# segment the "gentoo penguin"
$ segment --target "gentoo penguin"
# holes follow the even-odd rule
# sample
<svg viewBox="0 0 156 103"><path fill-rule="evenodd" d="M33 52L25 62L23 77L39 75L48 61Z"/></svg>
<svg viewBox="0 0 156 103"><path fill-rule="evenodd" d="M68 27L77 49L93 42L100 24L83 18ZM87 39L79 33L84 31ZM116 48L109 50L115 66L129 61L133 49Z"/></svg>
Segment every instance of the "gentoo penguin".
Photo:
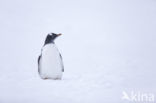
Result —
<svg viewBox="0 0 156 103"><path fill-rule="evenodd" d="M54 41L56 41L54 40L62 34L60 34L51 33L47 35L44 45L41 50L41 54L38 58L38 70L39 74L42 79L55 79L53 80L61 79L62 77L62 72L64 72L64 68L63 64L62 57L57 48Z"/></svg>

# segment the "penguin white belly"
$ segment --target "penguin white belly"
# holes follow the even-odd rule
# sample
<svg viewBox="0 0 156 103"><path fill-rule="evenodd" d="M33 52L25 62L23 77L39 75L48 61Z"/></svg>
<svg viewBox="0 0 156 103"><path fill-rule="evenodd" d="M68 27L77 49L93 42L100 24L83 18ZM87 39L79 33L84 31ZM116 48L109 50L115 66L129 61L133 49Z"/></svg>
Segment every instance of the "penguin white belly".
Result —
<svg viewBox="0 0 156 103"><path fill-rule="evenodd" d="M42 55L40 63L41 64L40 67L40 74L41 78L46 79L61 79L62 77L62 66L61 61L62 63L59 52L55 45L56 44L51 44L53 43L49 44L48 44L43 47L42 51Z"/></svg>

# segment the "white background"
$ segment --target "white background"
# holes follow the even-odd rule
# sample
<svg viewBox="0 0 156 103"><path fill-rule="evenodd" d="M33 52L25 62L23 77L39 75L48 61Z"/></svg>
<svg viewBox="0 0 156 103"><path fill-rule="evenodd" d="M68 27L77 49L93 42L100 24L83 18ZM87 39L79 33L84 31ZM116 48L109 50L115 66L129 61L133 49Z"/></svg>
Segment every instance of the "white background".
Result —
<svg viewBox="0 0 156 103"><path fill-rule="evenodd" d="M156 93L156 46L156 0L0 0L0 103L106 103L125 103L129 101L121 101L122 91L140 91L144 93ZM37 59L46 36L49 32L62 33L63 35L56 40L56 44L63 57L65 70L62 81L46 80L41 80L38 75L37 66Z"/></svg>

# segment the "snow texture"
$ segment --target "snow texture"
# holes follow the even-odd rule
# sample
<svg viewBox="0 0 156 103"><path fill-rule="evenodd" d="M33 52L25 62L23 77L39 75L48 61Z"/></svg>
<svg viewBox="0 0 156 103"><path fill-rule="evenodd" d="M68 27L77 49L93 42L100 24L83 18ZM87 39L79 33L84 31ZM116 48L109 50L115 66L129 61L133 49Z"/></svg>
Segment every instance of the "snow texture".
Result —
<svg viewBox="0 0 156 103"><path fill-rule="evenodd" d="M156 94L156 17L156 0L0 0L0 51L0 103L134 103L121 99L123 91L127 92L136 91ZM49 32L62 33L63 35L56 39L56 44L62 55L65 69L62 80L41 80L38 74L37 59L39 55L46 36Z"/></svg>

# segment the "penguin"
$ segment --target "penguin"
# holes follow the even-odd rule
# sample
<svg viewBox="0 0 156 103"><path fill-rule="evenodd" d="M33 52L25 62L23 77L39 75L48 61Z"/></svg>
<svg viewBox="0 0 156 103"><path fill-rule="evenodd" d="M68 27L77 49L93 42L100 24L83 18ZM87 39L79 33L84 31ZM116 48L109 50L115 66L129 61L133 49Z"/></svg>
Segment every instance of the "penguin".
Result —
<svg viewBox="0 0 156 103"><path fill-rule="evenodd" d="M43 46L41 50L41 53L38 58L38 72L40 76L42 79L46 79L61 80L62 78L62 72L64 72L64 67L62 57L59 51L56 46L54 40L55 42L55 39L61 35L63 34L59 33L61 34L49 33L46 38Z"/></svg>

